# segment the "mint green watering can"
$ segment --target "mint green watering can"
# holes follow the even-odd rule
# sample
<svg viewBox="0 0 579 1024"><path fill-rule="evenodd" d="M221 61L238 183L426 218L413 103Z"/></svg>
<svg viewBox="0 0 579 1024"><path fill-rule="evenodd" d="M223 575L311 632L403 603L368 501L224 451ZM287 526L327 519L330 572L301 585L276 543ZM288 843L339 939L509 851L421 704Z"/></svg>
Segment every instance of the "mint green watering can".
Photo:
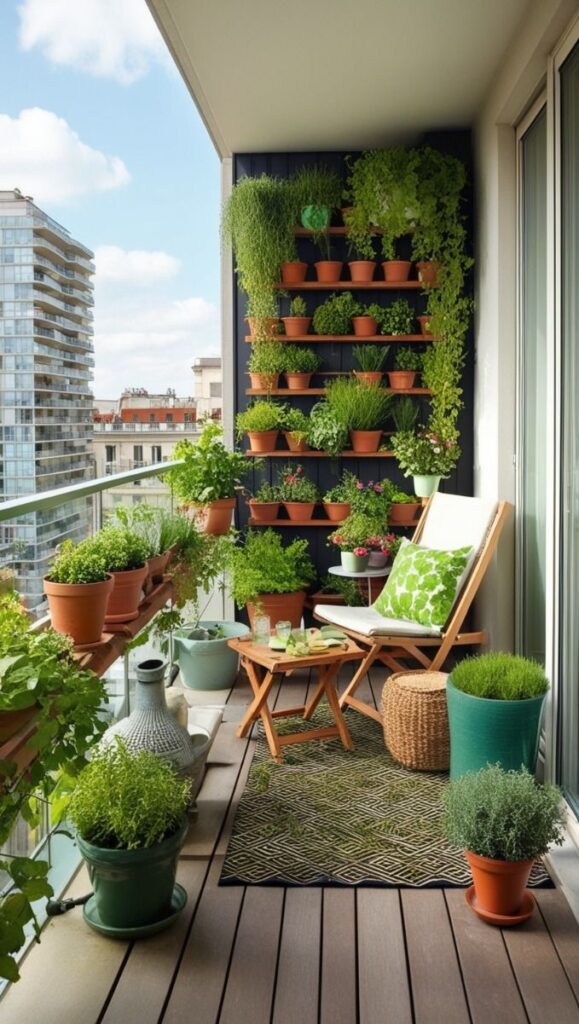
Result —
<svg viewBox="0 0 579 1024"><path fill-rule="evenodd" d="M187 687L202 690L217 690L229 688L234 684L239 666L239 656L227 646L227 640L249 634L250 628L242 623L210 620L205 620L195 624L186 625L173 632L174 657L179 666L182 680Z"/></svg>

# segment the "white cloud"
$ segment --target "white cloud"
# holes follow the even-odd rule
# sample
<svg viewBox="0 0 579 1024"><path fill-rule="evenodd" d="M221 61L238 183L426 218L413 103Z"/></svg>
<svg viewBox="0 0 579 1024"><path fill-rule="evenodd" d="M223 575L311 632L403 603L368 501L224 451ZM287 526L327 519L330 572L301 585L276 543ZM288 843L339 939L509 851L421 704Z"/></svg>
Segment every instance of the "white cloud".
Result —
<svg viewBox="0 0 579 1024"><path fill-rule="evenodd" d="M0 187L8 188L19 187L24 194L30 194L39 203L65 203L85 193L112 189L126 185L130 180L130 175L123 161L115 156L109 156L85 144L65 120L54 113L40 108L23 109L18 117L0 114Z"/></svg>
<svg viewBox="0 0 579 1024"><path fill-rule="evenodd" d="M153 62L167 62L167 52L157 27L144 0L23 0L19 7L20 23L20 44L24 50L39 48L47 59L55 64L73 68L97 77L111 78L127 86L145 75Z"/></svg>
<svg viewBox="0 0 579 1024"><path fill-rule="evenodd" d="M96 279L98 283L130 285L143 287L164 280L168 280L177 274L181 265L178 259L163 251L127 250L112 245L98 247L95 251Z"/></svg>

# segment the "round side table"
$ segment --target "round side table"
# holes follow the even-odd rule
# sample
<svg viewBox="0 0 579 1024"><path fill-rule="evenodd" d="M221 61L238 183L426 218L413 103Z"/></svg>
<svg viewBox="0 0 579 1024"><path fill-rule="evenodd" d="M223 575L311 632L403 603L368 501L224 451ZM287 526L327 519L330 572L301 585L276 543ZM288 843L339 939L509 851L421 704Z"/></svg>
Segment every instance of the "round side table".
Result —
<svg viewBox="0 0 579 1024"><path fill-rule="evenodd" d="M384 578L390 574L391 566L389 565L379 569L367 569L360 572L353 572L346 569L342 565L329 567L328 573L341 577L357 579L363 579L367 581L368 597L368 606L372 606L371 580L377 578Z"/></svg>

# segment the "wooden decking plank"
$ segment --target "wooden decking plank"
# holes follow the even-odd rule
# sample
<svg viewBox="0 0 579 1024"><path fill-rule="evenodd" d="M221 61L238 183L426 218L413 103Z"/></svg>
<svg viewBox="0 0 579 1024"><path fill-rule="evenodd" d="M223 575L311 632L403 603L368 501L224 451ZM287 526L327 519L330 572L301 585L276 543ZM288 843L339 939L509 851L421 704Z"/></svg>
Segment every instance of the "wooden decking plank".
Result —
<svg viewBox="0 0 579 1024"><path fill-rule="evenodd" d="M401 895L416 1024L469 1024L470 1019L452 933L442 891L434 890L403 890Z"/></svg>
<svg viewBox="0 0 579 1024"><path fill-rule="evenodd" d="M184 911L170 929L148 939L139 941L134 944L114 991L110 1002L100 1024L125 1024L129 1021L137 1021L141 1024L156 1024L160 1017L167 995L205 877L208 865L208 860L184 860L179 863L178 880L187 890L188 902Z"/></svg>
<svg viewBox="0 0 579 1024"><path fill-rule="evenodd" d="M360 1024L375 1024L382 1020L390 1020L399 1024L412 1024L412 1012L408 981L408 972L399 894L397 890L362 888L357 893L359 1016Z"/></svg>
<svg viewBox="0 0 579 1024"><path fill-rule="evenodd" d="M536 890L534 894L549 932L576 998L579 998L579 925L564 895L560 890L552 889Z"/></svg>
<svg viewBox="0 0 579 1024"><path fill-rule="evenodd" d="M220 1017L218 1024L270 1024L274 989L284 894L283 888L254 887L246 890Z"/></svg>
<svg viewBox="0 0 579 1024"><path fill-rule="evenodd" d="M536 910L532 917L524 924L516 928L507 928L503 930L504 939L519 986L530 1024L544 1024L551 1021L561 1024L579 1024L579 1007L552 940L540 913Z"/></svg>
<svg viewBox="0 0 579 1024"><path fill-rule="evenodd" d="M461 967L469 1007L473 1024L496 1024L503 1019L512 1024L526 1024L527 1019L500 929L489 926L480 920L467 905L463 890L447 889L445 894Z"/></svg>
<svg viewBox="0 0 579 1024"><path fill-rule="evenodd" d="M286 893L272 1024L317 1024L318 1015L322 893L320 888L289 888Z"/></svg>
<svg viewBox="0 0 579 1024"><path fill-rule="evenodd" d="M342 890L329 888L324 890L323 897L322 965L320 1003L320 1024L357 1024L355 893L353 889Z"/></svg>

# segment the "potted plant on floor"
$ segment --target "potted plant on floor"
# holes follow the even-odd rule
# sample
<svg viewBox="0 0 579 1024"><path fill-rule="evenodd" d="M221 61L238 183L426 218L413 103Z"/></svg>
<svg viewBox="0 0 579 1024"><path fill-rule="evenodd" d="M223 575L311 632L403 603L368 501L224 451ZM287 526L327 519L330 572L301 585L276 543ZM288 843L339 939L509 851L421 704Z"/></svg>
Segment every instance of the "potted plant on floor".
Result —
<svg viewBox="0 0 579 1024"><path fill-rule="evenodd" d="M328 546L340 550L342 568L354 573L365 571L368 566L370 550L369 538L376 534L377 524L375 520L361 512L352 512L342 524L329 535L327 542Z"/></svg>
<svg viewBox="0 0 579 1024"><path fill-rule="evenodd" d="M307 313L307 308L306 303L302 296L297 296L290 302L290 312L289 316L282 317L285 333L289 337L299 337L308 334L311 318Z"/></svg>
<svg viewBox="0 0 579 1024"><path fill-rule="evenodd" d="M188 439L183 439L176 444L171 458L182 460L181 465L172 468L165 474L174 494L184 508L191 509L202 525L205 532L222 535L230 529L235 502L236 491L249 467L242 453L228 450L223 441L223 428L215 422L206 422L198 440L194 443Z"/></svg>
<svg viewBox="0 0 579 1024"><path fill-rule="evenodd" d="M278 518L280 504L279 487L264 481L248 502L251 516L257 522L262 522Z"/></svg>
<svg viewBox="0 0 579 1024"><path fill-rule="evenodd" d="M324 302L315 309L313 317L313 327L316 334L323 337L337 337L350 335L352 329L351 322L359 307L351 292L345 291L338 294L334 293Z"/></svg>
<svg viewBox="0 0 579 1024"><path fill-rule="evenodd" d="M460 449L456 441L451 438L446 438L426 428L422 428L417 432L398 432L393 435L390 442L400 468L406 476L412 476L414 492L418 497L430 497L438 488L441 479L448 477L455 466L460 454Z"/></svg>
<svg viewBox="0 0 579 1024"><path fill-rule="evenodd" d="M489 923L501 926L516 925L531 916L535 901L526 889L531 869L536 859L546 854L551 845L562 845L566 823L560 790L553 786L539 786L527 771L505 771L495 764L474 773L470 773L451 783L445 794L446 832L450 843L463 848L472 873L474 885L466 894L467 902L480 917Z"/></svg>
<svg viewBox="0 0 579 1024"><path fill-rule="evenodd" d="M248 364L251 388L270 392L279 387L279 379L284 363L284 346L281 342L269 341L261 341L253 344Z"/></svg>
<svg viewBox="0 0 579 1024"><path fill-rule="evenodd" d="M413 333L413 326L415 315L410 303L405 299L399 299L392 303L383 311L382 322L382 333L389 336L407 336Z"/></svg>
<svg viewBox="0 0 579 1024"><path fill-rule="evenodd" d="M130 752L119 739L115 744L97 751L80 774L69 805L69 817L76 831L78 845L87 865L94 892L83 910L84 918L91 927L103 934L118 938L131 938L152 934L171 924L186 904L186 891L175 882L177 859L188 830L187 808L191 789L190 782L179 778L170 764L150 751Z"/></svg>
<svg viewBox="0 0 579 1024"><path fill-rule="evenodd" d="M352 447L355 451L365 453L377 451L380 445L383 429L391 403L391 395L379 386L362 384L353 377L338 377L326 386L326 401L338 420L349 430Z"/></svg>
<svg viewBox="0 0 579 1024"><path fill-rule="evenodd" d="M58 633L68 634L76 646L89 646L101 642L105 618L114 583L113 576L107 568L105 556L92 537L75 544L69 540L62 542L52 563L49 573L43 580L44 591L47 597L53 627Z"/></svg>
<svg viewBox="0 0 579 1024"><path fill-rule="evenodd" d="M340 577L328 573L322 581L322 585L318 591L311 596L312 606L319 604L344 605L350 607L359 607L364 606L366 602L355 579Z"/></svg>
<svg viewBox="0 0 579 1024"><path fill-rule="evenodd" d="M395 358L395 369L388 372L389 387L393 390L408 390L414 387L416 375L420 370L422 366L422 357L420 352L410 348L401 348L397 350Z"/></svg>
<svg viewBox="0 0 579 1024"><path fill-rule="evenodd" d="M286 345L284 356L284 369L288 390L303 390L309 388L312 375L317 372L321 364L321 359L312 349L296 345Z"/></svg>
<svg viewBox="0 0 579 1024"><path fill-rule="evenodd" d="M354 374L359 381L366 384L380 384L383 376L383 366L388 354L389 346L367 345L359 345L352 348L352 358L356 361L360 369L354 370Z"/></svg>
<svg viewBox="0 0 579 1024"><path fill-rule="evenodd" d="M283 431L286 442L290 451L295 452L302 452L308 450L308 435L310 424L308 417L301 410L294 408L288 408L283 420Z"/></svg>
<svg viewBox="0 0 579 1024"><path fill-rule="evenodd" d="M231 593L238 608L246 606L252 624L256 610L269 616L273 627L278 620L289 620L296 629L300 625L305 599L305 589L315 576L314 566L308 554L308 544L306 540L297 540L285 545L279 533L271 529L258 532L250 529L230 553L228 560Z"/></svg>
<svg viewBox="0 0 579 1024"><path fill-rule="evenodd" d="M378 334L382 321L384 311L382 307L375 303L365 306L359 303L356 312L352 317L352 325L354 333L357 337L372 337Z"/></svg>
<svg viewBox="0 0 579 1024"><path fill-rule="evenodd" d="M301 464L294 468L292 465L286 465L280 472L278 487L280 499L286 510L288 518L294 521L307 521L311 519L316 505L320 499L319 488L310 480L305 475Z"/></svg>
<svg viewBox="0 0 579 1024"><path fill-rule="evenodd" d="M499 763L506 769L517 769L524 765L530 772L534 772L537 754L542 710L549 683L542 667L533 661L507 653L493 652L476 657L465 659L454 668L448 682L447 694L451 740L451 778L456 778L467 772L475 771L489 763Z"/></svg>
<svg viewBox="0 0 579 1024"><path fill-rule="evenodd" d="M124 528L106 525L94 538L94 544L98 553L103 559L106 571L113 576L113 588L108 601L105 617L105 624L125 623L138 618L141 594L148 572L147 562L150 554L150 545L138 534Z"/></svg>
<svg viewBox="0 0 579 1024"><path fill-rule="evenodd" d="M247 434L250 444L250 449L255 452L267 452L275 449L280 429L283 428L286 411L285 405L269 400L257 400L249 404L246 409L239 412L236 417L236 432L238 439Z"/></svg>

